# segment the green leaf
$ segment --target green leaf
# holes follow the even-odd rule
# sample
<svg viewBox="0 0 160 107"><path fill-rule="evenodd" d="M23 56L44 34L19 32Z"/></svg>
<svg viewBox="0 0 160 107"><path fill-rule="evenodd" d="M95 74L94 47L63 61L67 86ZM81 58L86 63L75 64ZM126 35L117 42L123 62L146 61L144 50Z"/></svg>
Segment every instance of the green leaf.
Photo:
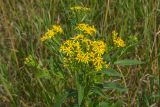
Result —
<svg viewBox="0 0 160 107"><path fill-rule="evenodd" d="M69 94L70 93L66 92L62 94L59 94L57 97L56 95L54 107L61 107L61 106L68 96Z"/></svg>
<svg viewBox="0 0 160 107"><path fill-rule="evenodd" d="M123 101L121 100L116 101L113 105L112 103L112 107L123 107Z"/></svg>
<svg viewBox="0 0 160 107"><path fill-rule="evenodd" d="M105 102L100 102L98 106L95 107L111 107L109 103Z"/></svg>
<svg viewBox="0 0 160 107"><path fill-rule="evenodd" d="M90 90L90 94L97 94L101 96L103 96L104 93L103 92L101 88L96 86L92 87L92 90Z"/></svg>
<svg viewBox="0 0 160 107"><path fill-rule="evenodd" d="M57 72L56 75L58 78L64 79L64 77L62 73L61 72Z"/></svg>
<svg viewBox="0 0 160 107"><path fill-rule="evenodd" d="M122 75L120 73L113 69L109 68L110 69L107 69L105 73L106 73L107 76L115 76L122 77Z"/></svg>
<svg viewBox="0 0 160 107"><path fill-rule="evenodd" d="M44 71L40 71L36 72L35 76L38 78L50 78L50 75L48 71L46 70L42 70Z"/></svg>
<svg viewBox="0 0 160 107"><path fill-rule="evenodd" d="M78 103L80 107L83 99L84 93L84 87L80 85L78 87Z"/></svg>
<svg viewBox="0 0 160 107"><path fill-rule="evenodd" d="M76 104L72 107L80 107L78 106L80 105Z"/></svg>
<svg viewBox="0 0 160 107"><path fill-rule="evenodd" d="M87 107L94 107L94 103L95 103L92 98L88 97L87 98L85 101L85 105L86 103Z"/></svg>
<svg viewBox="0 0 160 107"><path fill-rule="evenodd" d="M133 65L144 64L144 62L136 60L124 59L125 60L121 60L114 62L114 64L123 65Z"/></svg>
<svg viewBox="0 0 160 107"><path fill-rule="evenodd" d="M127 88L123 87L119 84L117 83L110 82L108 83L104 83L103 85L104 89L116 90L120 92L127 92L129 90Z"/></svg>

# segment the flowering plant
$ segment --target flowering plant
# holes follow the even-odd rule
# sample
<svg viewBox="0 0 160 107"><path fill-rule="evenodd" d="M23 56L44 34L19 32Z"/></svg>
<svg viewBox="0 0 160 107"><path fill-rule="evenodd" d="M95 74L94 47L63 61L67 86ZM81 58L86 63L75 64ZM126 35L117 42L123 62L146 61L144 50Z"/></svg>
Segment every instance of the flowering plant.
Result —
<svg viewBox="0 0 160 107"><path fill-rule="evenodd" d="M45 68L45 72L45 76L50 74L46 72L52 72L58 82L58 85L60 80L66 81L63 84L62 82L60 87L58 90L57 95L55 95L55 106L60 105L64 102L62 100L60 104L57 104L59 97L64 97L68 103L66 105L78 104L78 106L88 106L100 105L102 101L106 100L107 94L106 96L107 90L105 89L110 89L117 90L121 92L127 92L127 87L124 88L119 85L115 84L111 82L105 82L110 79L108 77L112 77L124 78L122 74L112 69L114 64L121 64L121 62L115 62L111 59L117 59L108 55L115 49L122 51L126 46L126 42L120 37L116 31L111 32L111 41L103 39L100 39L97 35L98 31L95 26L87 23L83 17L86 13L92 9L89 8L77 6L75 7L71 7L70 10L74 15L78 16L78 20L76 20L72 27L71 32L68 34L68 31L59 25L54 25L40 38L41 42L45 44L54 54L56 57L52 58L56 68L53 69L58 71L54 72L49 68ZM38 64L34 64L37 62L30 56L25 60L25 64L37 66L38 69L42 69L43 73L44 66ZM66 35L70 35L69 36L68 39ZM66 90L73 90L71 92ZM132 63L132 61L129 62Z"/></svg>

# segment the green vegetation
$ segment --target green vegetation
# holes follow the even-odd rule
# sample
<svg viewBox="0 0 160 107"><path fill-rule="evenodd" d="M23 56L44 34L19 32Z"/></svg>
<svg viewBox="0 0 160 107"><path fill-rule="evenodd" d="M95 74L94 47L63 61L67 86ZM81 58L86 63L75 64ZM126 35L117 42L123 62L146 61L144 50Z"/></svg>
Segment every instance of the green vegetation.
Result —
<svg viewBox="0 0 160 107"><path fill-rule="evenodd" d="M0 0L0 83L0 107L62 107L144 107L160 107L160 81L159 77L160 73L160 0L75 0Z"/></svg>

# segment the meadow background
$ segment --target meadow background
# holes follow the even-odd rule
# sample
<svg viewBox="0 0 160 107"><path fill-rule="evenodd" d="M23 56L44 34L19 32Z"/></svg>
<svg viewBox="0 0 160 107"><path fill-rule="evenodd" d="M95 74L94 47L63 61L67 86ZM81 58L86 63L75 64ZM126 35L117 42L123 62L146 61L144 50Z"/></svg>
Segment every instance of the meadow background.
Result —
<svg viewBox="0 0 160 107"><path fill-rule="evenodd" d="M55 90L60 90L61 86L60 82L56 83L56 81L61 81L62 84L64 80L58 80L57 78L45 79L38 79L31 75L36 70L28 68L24 65L24 58L30 54L35 55L40 63L43 62L45 67L49 66L50 58L47 56L51 56L53 53L49 52L47 49L39 40L41 36L51 25L59 23L64 24L68 23L68 27L69 26L67 14L67 9L72 6L79 5L88 7L92 9L91 21L99 31L101 38L107 38L107 36L111 34L112 30L115 29L121 34L126 41L127 41L126 37L132 35L138 39L138 44L128 49L131 50L121 57L131 59L136 59L145 62L144 64L140 65L124 67L122 66L116 66L117 71L123 73L124 77L120 79L126 88L128 88L128 92L124 94L119 94L112 91L108 92L112 97L108 98L112 100L121 99L126 107L160 107L160 86L159 84L160 62L160 1L159 0L0 0L0 107L45 107L54 106L55 100L50 97L56 95L57 91ZM56 69L56 65L54 65L50 68Z"/></svg>

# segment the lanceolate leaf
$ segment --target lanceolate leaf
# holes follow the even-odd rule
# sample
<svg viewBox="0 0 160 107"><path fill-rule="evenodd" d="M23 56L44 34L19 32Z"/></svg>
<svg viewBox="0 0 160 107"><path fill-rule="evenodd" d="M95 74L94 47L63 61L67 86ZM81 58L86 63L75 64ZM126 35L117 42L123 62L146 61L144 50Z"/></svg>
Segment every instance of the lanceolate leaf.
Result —
<svg viewBox="0 0 160 107"><path fill-rule="evenodd" d="M108 83L104 83L103 85L104 89L116 90L120 92L127 92L129 90L127 88L123 87L119 84L117 83L110 82Z"/></svg>
<svg viewBox="0 0 160 107"><path fill-rule="evenodd" d="M91 93L100 95L101 96L104 94L101 88L96 86L94 86L91 91Z"/></svg>
<svg viewBox="0 0 160 107"><path fill-rule="evenodd" d="M114 63L114 64L123 65L134 65L143 64L144 62L136 60L125 59L123 60L119 60L115 62Z"/></svg>
<svg viewBox="0 0 160 107"><path fill-rule="evenodd" d="M122 75L120 73L113 69L110 68L105 71L105 72L107 76L116 76L121 77Z"/></svg>
<svg viewBox="0 0 160 107"><path fill-rule="evenodd" d="M78 87L78 103L80 107L84 96L84 87L80 85Z"/></svg>

